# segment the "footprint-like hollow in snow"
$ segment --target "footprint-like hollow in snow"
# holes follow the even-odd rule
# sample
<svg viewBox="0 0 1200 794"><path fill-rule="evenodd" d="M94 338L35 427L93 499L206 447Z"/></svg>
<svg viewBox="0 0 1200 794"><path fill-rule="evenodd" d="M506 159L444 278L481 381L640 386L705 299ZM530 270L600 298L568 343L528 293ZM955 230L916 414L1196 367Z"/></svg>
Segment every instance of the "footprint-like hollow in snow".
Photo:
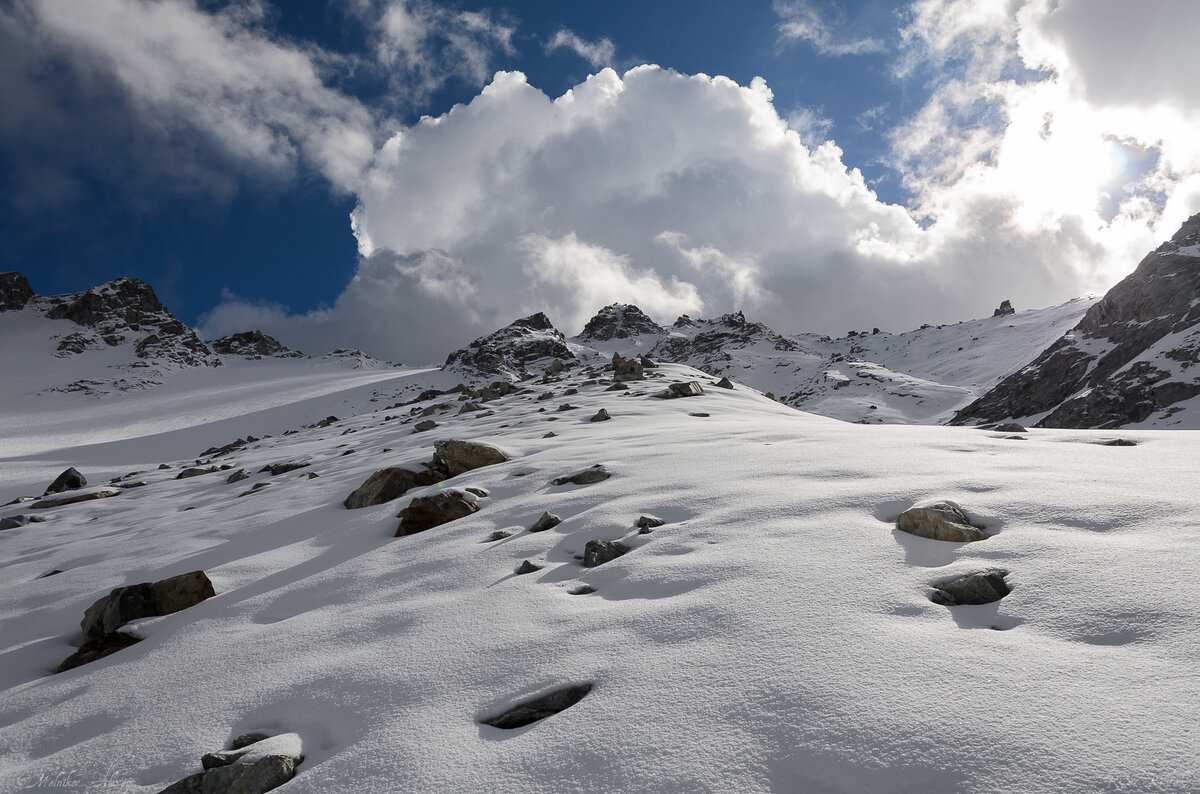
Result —
<svg viewBox="0 0 1200 794"><path fill-rule="evenodd" d="M510 730L523 727L551 716L573 706L583 699L592 689L593 683L585 683L560 688L512 707L495 716L480 720L480 723L502 729Z"/></svg>

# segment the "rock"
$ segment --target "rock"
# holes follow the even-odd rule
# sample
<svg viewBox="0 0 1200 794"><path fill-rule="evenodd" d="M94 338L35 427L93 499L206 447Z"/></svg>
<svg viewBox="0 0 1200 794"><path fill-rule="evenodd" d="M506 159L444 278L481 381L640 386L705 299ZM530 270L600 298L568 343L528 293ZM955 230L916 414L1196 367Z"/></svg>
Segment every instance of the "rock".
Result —
<svg viewBox="0 0 1200 794"><path fill-rule="evenodd" d="M114 488L107 488L92 492L39 500L30 505L30 509L47 509L87 501L97 500L119 495L121 491Z"/></svg>
<svg viewBox="0 0 1200 794"><path fill-rule="evenodd" d="M926 507L913 507L900 514L897 521L897 528L901 531L921 537L950 542L972 542L984 540L990 537L981 528L972 524L964 513L956 507L945 503L939 503Z"/></svg>
<svg viewBox="0 0 1200 794"><path fill-rule="evenodd" d="M619 391L628 390L629 387L623 382L616 382L606 388L605 391Z"/></svg>
<svg viewBox="0 0 1200 794"><path fill-rule="evenodd" d="M624 339L643 336L662 336L666 329L656 323L635 305L614 303L601 309L584 327L578 338L588 343L605 342L615 339Z"/></svg>
<svg viewBox="0 0 1200 794"><path fill-rule="evenodd" d="M997 432L1008 433L1023 433L1027 432L1026 428L1018 423L1014 422L1007 422L996 425L993 429Z"/></svg>
<svg viewBox="0 0 1200 794"><path fill-rule="evenodd" d="M552 391L546 391L538 396L537 399L539 401L544 401L552 399L557 395Z"/></svg>
<svg viewBox="0 0 1200 794"><path fill-rule="evenodd" d="M567 344L563 336L542 312L519 320L485 337L478 338L465 348L451 352L442 367L443 371L458 372L472 376L501 376L511 379L520 379L530 366L551 367L554 359L560 361L560 368L576 364L578 360ZM500 393L481 395L484 400L493 399ZM504 385L511 389L511 382Z"/></svg>
<svg viewBox="0 0 1200 794"><path fill-rule="evenodd" d="M269 473L273 476L277 476L283 473L307 467L311 464L308 462L286 462L284 463L274 463L266 466L259 470L259 473Z"/></svg>
<svg viewBox="0 0 1200 794"><path fill-rule="evenodd" d="M301 352L288 348L273 338L257 330L233 334L216 340L210 343L211 349L218 354L229 355L239 355L251 359L256 359L266 356L284 358L293 358L304 357Z"/></svg>
<svg viewBox="0 0 1200 794"><path fill-rule="evenodd" d="M524 560L519 567L515 569L515 575L523 575L533 573L542 569L542 566L534 564L528 560Z"/></svg>
<svg viewBox="0 0 1200 794"><path fill-rule="evenodd" d="M141 638L118 631L88 640L58 666L54 672L60 673L92 662L105 657L141 641Z"/></svg>
<svg viewBox="0 0 1200 794"><path fill-rule="evenodd" d="M501 530L498 530L491 533L485 541L486 542L494 542L506 539L507 538L512 537L512 533Z"/></svg>
<svg viewBox="0 0 1200 794"><path fill-rule="evenodd" d="M590 422L596 422L607 421L611 419L611 417L605 409L601 408L596 414L589 419Z"/></svg>
<svg viewBox="0 0 1200 794"><path fill-rule="evenodd" d="M617 382L624 382L645 379L644 367L640 360L636 359L629 359L621 363L615 369L613 380Z"/></svg>
<svg viewBox="0 0 1200 794"><path fill-rule="evenodd" d="M585 544L583 566L589 568L596 567L613 560L627 553L633 549L618 541L590 540Z"/></svg>
<svg viewBox="0 0 1200 794"><path fill-rule="evenodd" d="M87 482L86 478L75 467L70 467L59 475L53 482L44 492L44 496L63 492L69 490L77 490L86 486Z"/></svg>
<svg viewBox="0 0 1200 794"><path fill-rule="evenodd" d="M1012 306L1010 300L1007 299L1002 301L999 307L994 310L993 317L1000 317L1015 314L1015 310Z"/></svg>
<svg viewBox="0 0 1200 794"><path fill-rule="evenodd" d="M945 606L975 605L995 602L1007 596L1012 589L1005 580L1009 572L1003 569L992 568L941 581L932 585L935 589L929 600Z"/></svg>
<svg viewBox="0 0 1200 794"><path fill-rule="evenodd" d="M312 428L323 428L328 427L337 422L340 421L336 416L330 415L310 426Z"/></svg>
<svg viewBox="0 0 1200 794"><path fill-rule="evenodd" d="M592 690L592 684L586 683L561 688L522 703L507 710L496 716L480 720L482 724L502 729L515 729L528 725L565 710L581 701Z"/></svg>
<svg viewBox="0 0 1200 794"><path fill-rule="evenodd" d="M665 521L662 519L655 516L640 515L635 524L639 529L647 529L656 528L664 525Z"/></svg>
<svg viewBox="0 0 1200 794"><path fill-rule="evenodd" d="M15 515L0 519L0 530L7 530L25 526L31 523L40 523L45 522L46 518L38 516Z"/></svg>
<svg viewBox="0 0 1200 794"><path fill-rule="evenodd" d="M505 462L511 459L495 447L479 443L459 440L444 440L435 443L435 457L445 468L450 477L483 467Z"/></svg>
<svg viewBox="0 0 1200 794"><path fill-rule="evenodd" d="M261 794L279 787L295 777L296 767L303 759L299 757L279 755L269 755L249 763L233 762L227 765L218 766L182 779L162 790L159 794Z"/></svg>
<svg viewBox="0 0 1200 794"><path fill-rule="evenodd" d="M561 518L556 515L552 514L547 511L540 516L529 529L528 531L533 533L546 531L556 526L561 523Z"/></svg>
<svg viewBox="0 0 1200 794"><path fill-rule="evenodd" d="M174 479L179 480L217 472L221 470L216 466L206 467L208 468L198 467L194 467L185 469L178 473Z"/></svg>
<svg viewBox="0 0 1200 794"><path fill-rule="evenodd" d="M22 309L34 295L26 277L21 273L13 271L0 274L0 312Z"/></svg>
<svg viewBox="0 0 1200 794"><path fill-rule="evenodd" d="M147 486L146 481L130 481L128 482L124 482L117 484L116 488L125 489L129 489Z"/></svg>
<svg viewBox="0 0 1200 794"><path fill-rule="evenodd" d="M701 386L697 381L690 381L686 382L676 383L669 384L666 392L661 393L657 396L664 398L677 398L698 396L703 393Z"/></svg>
<svg viewBox="0 0 1200 794"><path fill-rule="evenodd" d="M553 438L557 437L557 434L552 431L548 432L541 437L544 439Z"/></svg>
<svg viewBox="0 0 1200 794"><path fill-rule="evenodd" d="M485 498L489 496L489 492L484 489L476 487L465 487L463 490L468 493L470 493L482 498Z"/></svg>
<svg viewBox="0 0 1200 794"><path fill-rule="evenodd" d="M461 492L447 491L428 497L416 497L398 514L401 522L394 536L398 537L412 535L469 515L476 512L478 508L471 502L466 500Z"/></svg>
<svg viewBox="0 0 1200 794"><path fill-rule="evenodd" d="M734 387L733 383L726 377L722 377L719 381L714 384L717 387L728 389L733 389Z"/></svg>
<svg viewBox="0 0 1200 794"><path fill-rule="evenodd" d="M550 375L556 375L562 372L565 368L565 367L561 360L556 358L552 360L549 366L545 370L545 374Z"/></svg>
<svg viewBox="0 0 1200 794"><path fill-rule="evenodd" d="M413 488L434 484L439 480L435 476L402 468L390 467L375 472L344 500L343 504L348 509L358 509L378 505L398 498Z"/></svg>
<svg viewBox="0 0 1200 794"><path fill-rule="evenodd" d="M93 639L112 633L128 622L141 618L171 614L199 603L216 594L212 584L202 569L154 582L150 582L115 588L110 594L99 599L86 610L80 625L86 638Z"/></svg>
<svg viewBox="0 0 1200 794"><path fill-rule="evenodd" d="M557 486L567 484L584 485L596 483L606 480L612 475L608 472L598 468L591 468L569 476L561 477L552 480L552 484Z"/></svg>
<svg viewBox="0 0 1200 794"><path fill-rule="evenodd" d="M689 416L701 418L709 418L710 414L706 412L690 412Z"/></svg>
<svg viewBox="0 0 1200 794"><path fill-rule="evenodd" d="M468 400L463 403L458 413L460 415L472 412L477 412L484 409L476 402Z"/></svg>
<svg viewBox="0 0 1200 794"><path fill-rule="evenodd" d="M568 403L565 403L560 405L557 409L558 412L564 412L572 410L575 410L577 406L572 405Z"/></svg>
<svg viewBox="0 0 1200 794"><path fill-rule="evenodd" d="M228 475L226 482L229 483L234 483L249 478L251 475L251 471L247 468L242 468Z"/></svg>
<svg viewBox="0 0 1200 794"><path fill-rule="evenodd" d="M427 419L417 423L414 427L414 433L425 432L438 427L438 423L431 419Z"/></svg>
<svg viewBox="0 0 1200 794"><path fill-rule="evenodd" d="M567 591L569 595L585 595L597 592L595 588L589 585L582 585Z"/></svg>
<svg viewBox="0 0 1200 794"><path fill-rule="evenodd" d="M1115 447L1129 447L1136 446L1137 442L1130 440L1121 438L1117 438L1099 443L1104 446Z"/></svg>

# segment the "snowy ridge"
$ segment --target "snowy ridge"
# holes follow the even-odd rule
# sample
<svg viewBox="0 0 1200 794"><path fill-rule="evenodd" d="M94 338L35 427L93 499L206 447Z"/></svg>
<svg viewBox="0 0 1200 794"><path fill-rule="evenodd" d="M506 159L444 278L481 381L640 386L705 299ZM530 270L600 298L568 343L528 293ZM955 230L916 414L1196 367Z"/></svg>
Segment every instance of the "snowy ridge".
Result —
<svg viewBox="0 0 1200 794"><path fill-rule="evenodd" d="M683 365L664 364L625 391L611 392L604 374L579 369L460 414L460 401L442 394L282 435L257 427L256 440L220 459L253 474L229 484L225 472L175 479L202 449L231 441L238 401L210 392L214 421L176 434L178 402L142 403L140 428L83 449L25 449L26 465L78 463L92 486L135 471L144 485L102 500L37 511L47 521L0 532L0 690L0 792L26 791L50 779L77 790L152 792L200 770L199 757L254 729L298 745L304 759L286 791L879 791L1193 790L1200 785L1193 742L1198 582L1195 433L1135 430L1133 447L1102 447L1112 433L1044 429L1018 437L964 428L853 425L791 410L746 388L714 388L709 377ZM72 671L48 674L75 646L84 609L112 588L201 569L209 574L217 595L185 610L128 624L138 643ZM418 468L445 438L484 442L512 458L356 511L342 507L346 496L385 465ZM957 502L993 536L979 543L955 544L908 536L894 529L899 512L932 499ZM932 582L996 565L1008 570L1013 592L997 603L947 608L929 601ZM469 488L478 512L412 536L394 537L397 511L413 498ZM507 731L480 722L535 695L578 683L592 687L573 707L525 727ZM576 559L591 539L620 540L632 551L589 570ZM704 386L701 396L666 401L653 396L667 383L694 379ZM429 373L361 372L389 393ZM612 476L591 485L553 485L551 480L599 465ZM95 427L112 420L105 401L85 401L76 410ZM545 510L563 519L544 533L527 530ZM663 520L646 535L634 526L641 514ZM259 470L279 461L305 465L277 475ZM294 361L243 362L248 372ZM437 427L414 433L427 411ZM20 488L33 497L49 479ZM542 568L514 575L524 559ZM589 421L603 407L611 420Z"/></svg>

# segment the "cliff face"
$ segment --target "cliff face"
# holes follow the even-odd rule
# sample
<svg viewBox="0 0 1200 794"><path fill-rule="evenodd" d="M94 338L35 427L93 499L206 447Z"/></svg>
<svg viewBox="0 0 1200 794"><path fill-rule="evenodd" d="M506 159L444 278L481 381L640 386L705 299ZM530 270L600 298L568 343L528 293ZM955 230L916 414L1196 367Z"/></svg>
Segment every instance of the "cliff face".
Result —
<svg viewBox="0 0 1200 794"><path fill-rule="evenodd" d="M1200 393L1200 368L1193 368L1200 360L1200 213L1189 219L1172 238L1142 259L1135 271L1110 290L1103 299L1090 308L1078 324L1024 368L1002 381L992 390L957 413L953 424L978 423L1042 415L1038 427L1107 428L1171 415L1179 403Z"/></svg>

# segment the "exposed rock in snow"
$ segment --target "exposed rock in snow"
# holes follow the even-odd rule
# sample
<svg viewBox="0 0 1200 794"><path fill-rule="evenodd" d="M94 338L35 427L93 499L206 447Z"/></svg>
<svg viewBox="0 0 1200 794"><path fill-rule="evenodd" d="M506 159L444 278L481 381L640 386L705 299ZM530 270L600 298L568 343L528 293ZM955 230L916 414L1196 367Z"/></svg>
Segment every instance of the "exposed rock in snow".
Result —
<svg viewBox="0 0 1200 794"><path fill-rule="evenodd" d="M86 638L93 639L112 633L125 624L141 618L171 614L195 605L216 594L211 582L204 571L198 570L154 582L147 582L116 588L109 594L95 601L85 612L81 627Z"/></svg>
<svg viewBox="0 0 1200 794"><path fill-rule="evenodd" d="M536 533L548 530L558 525L561 521L560 517L545 511L527 531Z"/></svg>
<svg viewBox="0 0 1200 794"><path fill-rule="evenodd" d="M934 590L930 600L945 606L974 605L991 603L999 600L1011 593L1012 589L1004 578L1010 573L1005 569L992 568L934 583Z"/></svg>
<svg viewBox="0 0 1200 794"><path fill-rule="evenodd" d="M450 353L442 367L443 371L474 379L503 377L511 381L518 381L533 368L547 369L555 359L563 366L578 364L577 358L567 345L562 333L555 328L545 314L539 313L520 319L488 336L477 339L466 348Z"/></svg>
<svg viewBox="0 0 1200 794"><path fill-rule="evenodd" d="M473 502L467 500L460 491L446 491L429 497L416 497L398 514L401 522L394 536L400 537L418 533L477 512L478 508Z"/></svg>
<svg viewBox="0 0 1200 794"><path fill-rule="evenodd" d="M73 467L70 467L59 475L44 492L43 496L52 494L59 493L69 490L77 490L86 486L87 481L83 474Z"/></svg>
<svg viewBox="0 0 1200 794"><path fill-rule="evenodd" d="M524 702L505 711L498 715L480 720L482 724L509 730L526 726L563 711L580 702L592 690L592 684L586 683L558 689Z"/></svg>
<svg viewBox="0 0 1200 794"><path fill-rule="evenodd" d="M568 484L581 485L593 484L606 480L612 475L602 468L593 467L571 475L555 478L551 483L556 486Z"/></svg>
<svg viewBox="0 0 1200 794"><path fill-rule="evenodd" d="M1015 314L1015 310L1008 299L1002 301L999 307L995 311L994 309L993 317L1001 317Z"/></svg>
<svg viewBox="0 0 1200 794"><path fill-rule="evenodd" d="M74 494L52 498L41 499L30 505L30 509L47 509L89 501L109 498L121 494L120 490L112 488L103 488L97 490L79 494Z"/></svg>
<svg viewBox="0 0 1200 794"><path fill-rule="evenodd" d="M347 509L358 509L378 505L398 498L413 488L437 483L435 476L398 467L389 467L375 472L342 502Z"/></svg>
<svg viewBox="0 0 1200 794"><path fill-rule="evenodd" d="M21 310L34 295L28 281L24 275L18 272L0 273L0 311Z"/></svg>
<svg viewBox="0 0 1200 794"><path fill-rule="evenodd" d="M304 354L285 346L272 337L256 330L234 334L214 340L208 344L217 354L239 356L250 359L257 359L265 356L283 358L303 358Z"/></svg>
<svg viewBox="0 0 1200 794"><path fill-rule="evenodd" d="M12 516L0 518L0 530L4 530L13 529L25 526L31 523L40 523L45 522L46 518L39 516L31 516L21 514Z"/></svg>
<svg viewBox="0 0 1200 794"><path fill-rule="evenodd" d="M635 339L646 336L662 336L667 330L655 322L635 305L614 303L601 309L587 323L577 339L587 344L605 343L615 339L620 340Z"/></svg>
<svg viewBox="0 0 1200 794"><path fill-rule="evenodd" d="M624 555L633 549L619 541L593 540L586 542L582 565L588 568L597 567Z"/></svg>
<svg viewBox="0 0 1200 794"><path fill-rule="evenodd" d="M528 560L524 560L513 572L517 575L525 575L542 570L542 566L537 565Z"/></svg>
<svg viewBox="0 0 1200 794"><path fill-rule="evenodd" d="M897 528L901 531L921 537L950 542L973 542L985 540L989 537L981 527L974 525L958 507L944 502L925 507L914 507L904 511L897 520Z"/></svg>
<svg viewBox="0 0 1200 794"><path fill-rule="evenodd" d="M1008 418L1038 417L1038 427L1109 428L1135 423L1168 424L1177 404L1200 394L1200 368L1187 371L1200 360L1200 260L1181 251L1200 242L1200 213L1190 218L1170 240L1146 256L1134 271L1088 310L1080 322L1030 363L955 415L954 424L987 422Z"/></svg>
<svg viewBox="0 0 1200 794"><path fill-rule="evenodd" d="M435 458L445 470L449 478L472 470L508 461L510 458L503 452L491 445L454 439L435 442Z"/></svg>

